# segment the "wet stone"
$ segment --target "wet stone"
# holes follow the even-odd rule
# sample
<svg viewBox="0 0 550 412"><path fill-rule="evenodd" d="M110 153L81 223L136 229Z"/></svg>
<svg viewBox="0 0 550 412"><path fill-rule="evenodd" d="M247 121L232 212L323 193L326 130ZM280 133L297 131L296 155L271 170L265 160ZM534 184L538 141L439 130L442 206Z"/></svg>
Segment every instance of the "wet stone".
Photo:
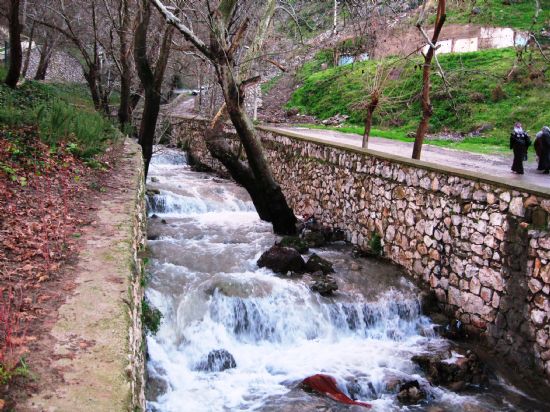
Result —
<svg viewBox="0 0 550 412"><path fill-rule="evenodd" d="M399 388L399 391L397 397L400 403L408 405L409 404L415 404L422 400L426 398L426 392L420 386L417 380L414 380L403 383Z"/></svg>
<svg viewBox="0 0 550 412"><path fill-rule="evenodd" d="M261 256L257 263L260 268L266 267L272 270L276 273L299 272L303 271L305 267L305 262L299 252L292 248L283 247L275 245L265 252Z"/></svg>
<svg viewBox="0 0 550 412"><path fill-rule="evenodd" d="M221 372L228 369L236 368L236 363L233 355L223 348L219 350L214 350L208 353L207 357L203 360L196 366L196 370L202 371L213 372Z"/></svg>
<svg viewBox="0 0 550 412"><path fill-rule="evenodd" d="M324 274L334 273L333 264L327 260L321 257L314 253L308 260L305 266L305 271L312 273L320 271Z"/></svg>

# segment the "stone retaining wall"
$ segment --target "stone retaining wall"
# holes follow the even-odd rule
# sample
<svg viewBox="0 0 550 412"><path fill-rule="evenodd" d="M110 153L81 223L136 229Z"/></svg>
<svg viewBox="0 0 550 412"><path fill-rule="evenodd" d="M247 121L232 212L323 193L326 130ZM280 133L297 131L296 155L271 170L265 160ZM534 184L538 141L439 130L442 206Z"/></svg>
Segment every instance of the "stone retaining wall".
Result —
<svg viewBox="0 0 550 412"><path fill-rule="evenodd" d="M131 305L129 305L129 362L131 401L131 411L145 411L145 346L144 331L142 323L142 304L144 296L144 286L145 268L143 258L146 246L147 220L147 212L145 198L145 191L144 166L141 157L141 148L134 144L134 154L138 159L139 170L136 174L135 189L135 207L132 212L131 239L131 260L130 264L131 274L131 280L129 290L129 298Z"/></svg>
<svg viewBox="0 0 550 412"><path fill-rule="evenodd" d="M385 256L400 265L431 290L446 313L461 321L468 333L481 337L490 345L526 367L534 367L550 376L550 232L550 190L527 185L514 187L502 180L382 153L341 145L332 144L259 126L259 132L278 180L296 214L313 213L324 225L344 230L349 241L365 249L374 233L382 236ZM192 158L217 171L223 171L223 167L210 156L204 145L205 119L172 118L174 143L189 149Z"/></svg>

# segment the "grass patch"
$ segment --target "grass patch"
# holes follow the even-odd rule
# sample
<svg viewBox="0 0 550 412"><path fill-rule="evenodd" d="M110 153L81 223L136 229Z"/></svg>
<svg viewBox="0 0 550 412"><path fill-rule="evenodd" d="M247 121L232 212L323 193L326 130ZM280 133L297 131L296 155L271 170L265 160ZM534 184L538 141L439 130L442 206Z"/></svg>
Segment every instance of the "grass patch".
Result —
<svg viewBox="0 0 550 412"><path fill-rule="evenodd" d="M0 83L0 127L9 128L25 126L37 126L40 137L44 142L53 147L66 144L73 153L84 159L90 159L104 150L109 140L115 139L118 135L116 128L109 120L94 110L92 101L86 85L72 84L56 84L26 81L14 90ZM6 72L4 67L0 67L0 80L5 77Z"/></svg>
<svg viewBox="0 0 550 412"><path fill-rule="evenodd" d="M550 123L550 86L546 76L547 64L538 53L527 55L525 61L530 64L521 64L511 77L507 79L516 57L515 49L499 49L469 53L441 55L439 59L449 81L452 100L448 94L438 73L432 73L432 92L433 114L430 124L430 133L454 132L466 136L463 141L430 140L428 144L484 153L508 151L509 133L514 120L521 121L532 136L545 125ZM317 55L313 62L308 62L297 75L303 79L301 87L294 92L287 106L322 119L326 119L339 113L350 115L349 124L337 130L362 134L363 112L356 107L367 98L366 84L369 77L374 75L377 62L370 61L318 71L325 59L324 55ZM421 58L415 58L406 62L400 62L383 94L385 102L374 115L372 135L408 141L407 134L416 130L420 118ZM470 133L484 127L483 135L468 137ZM385 61L390 64L394 58L390 58Z"/></svg>
<svg viewBox="0 0 550 412"><path fill-rule="evenodd" d="M506 4L501 0L467 0L453 2L448 5L447 19L447 23L452 23L465 24L470 23L489 26L504 27L509 27L521 30L527 30L533 27L533 31L536 33L550 24L550 0L540 0L541 9L537 22L533 25L533 20L535 13L535 0L509 0L510 4Z"/></svg>

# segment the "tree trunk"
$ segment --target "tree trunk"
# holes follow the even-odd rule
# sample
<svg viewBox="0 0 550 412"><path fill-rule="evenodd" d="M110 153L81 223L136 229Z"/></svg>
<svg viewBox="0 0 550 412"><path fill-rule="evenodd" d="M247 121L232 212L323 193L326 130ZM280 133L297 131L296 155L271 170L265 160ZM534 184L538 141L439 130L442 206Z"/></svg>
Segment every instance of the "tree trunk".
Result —
<svg viewBox="0 0 550 412"><path fill-rule="evenodd" d="M338 7L338 0L334 0L333 11L333 23L332 34L333 36L337 34L337 25Z"/></svg>
<svg viewBox="0 0 550 412"><path fill-rule="evenodd" d="M362 142L362 147L367 149L370 136L372 125L372 121L373 115L377 107L379 102L379 98L377 94L373 94L371 97L371 101L367 107L367 113L365 119L365 129Z"/></svg>
<svg viewBox="0 0 550 412"><path fill-rule="evenodd" d="M84 76L90 90L91 95L94 107L97 111L101 111L102 105L100 94L98 90L98 84L97 68L91 66L88 71L84 72Z"/></svg>
<svg viewBox="0 0 550 412"><path fill-rule="evenodd" d="M22 71L21 78L25 79L27 74L31 55L32 51L32 47L34 36L35 27L35 23L33 20L29 37L29 44L27 49L26 56Z"/></svg>
<svg viewBox="0 0 550 412"><path fill-rule="evenodd" d="M139 23L135 31L134 46L134 55L137 72L145 91L144 111L143 111L138 139L139 144L142 146L142 151L145 164L145 179L147 176L150 162L152 155L156 126L160 109L162 84L169 57L174 28L170 25L166 26L154 72L151 68L151 64L147 55L147 41L148 29L151 12L149 0L142 0L140 12Z"/></svg>
<svg viewBox="0 0 550 412"><path fill-rule="evenodd" d="M219 69L219 82L223 90L228 113L242 144L246 154L248 163L255 178L249 192L255 204L260 205L263 220L271 222L275 233L283 235L291 235L296 233L296 224L297 220L284 195L280 187L274 178L260 141L256 134L253 124L248 116L244 107L244 91L239 89L235 82L231 68L221 63Z"/></svg>
<svg viewBox="0 0 550 412"><path fill-rule="evenodd" d="M34 80L40 81L45 79L53 51L53 42L52 42L46 38L41 48L39 48L40 57L36 72L34 78Z"/></svg>
<svg viewBox="0 0 550 412"><path fill-rule="evenodd" d="M9 14L9 37L10 41L9 66L8 72L4 83L11 88L16 88L21 72L23 56L21 45L21 30L22 28L19 19L20 0L11 0Z"/></svg>
<svg viewBox="0 0 550 412"><path fill-rule="evenodd" d="M160 109L160 95L155 89L150 89L145 92L145 102L140 125L138 141L142 148L142 152L145 165L145 177L147 176L150 162L152 156L154 140L157 122Z"/></svg>
<svg viewBox="0 0 550 412"><path fill-rule="evenodd" d="M45 79L50 61L51 57L51 53L45 52L44 51L44 47L40 53L40 57L36 73L34 77L34 80L45 80Z"/></svg>
<svg viewBox="0 0 550 412"><path fill-rule="evenodd" d="M269 205L264 196L261 196L261 187L258 187L256 179L250 167L244 162L240 160L239 155L233 152L225 140L223 128L223 122L220 122L207 129L205 136L206 145L211 155L216 159L221 162L236 182L244 187L250 195L253 203L261 219L267 221L271 221L271 214Z"/></svg>
<svg viewBox="0 0 550 412"><path fill-rule="evenodd" d="M422 118L416 132L412 156L413 159L420 159L423 142L429 127L429 122L433 112L430 96L431 83L430 79L432 59L436 51L434 47L437 43L440 33L446 18L446 0L439 0L438 6L437 17L435 23L435 27L430 46L427 52L424 56L423 75L422 104ZM421 24L420 22L417 26L422 33Z"/></svg>
<svg viewBox="0 0 550 412"><path fill-rule="evenodd" d="M130 29L131 21L128 4L128 0L122 0L121 14L123 14L122 19L122 24L119 31L120 47L121 82L120 89L120 103L118 113L118 118L122 132L126 129L126 125L130 123L131 113L131 69L129 59L129 50L128 33Z"/></svg>

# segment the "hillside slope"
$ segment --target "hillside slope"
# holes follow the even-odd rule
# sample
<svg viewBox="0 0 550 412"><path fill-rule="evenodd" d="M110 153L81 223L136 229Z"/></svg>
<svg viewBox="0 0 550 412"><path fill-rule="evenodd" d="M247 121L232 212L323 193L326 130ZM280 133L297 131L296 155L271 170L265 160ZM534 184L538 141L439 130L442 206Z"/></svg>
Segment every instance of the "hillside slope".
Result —
<svg viewBox="0 0 550 412"><path fill-rule="evenodd" d="M550 124L550 85L546 78L545 72L548 66L539 53L525 56L524 62L511 72L516 56L514 49L500 49L470 53L441 55L439 59L448 79L448 91L437 72L432 75L433 86L432 95L434 110L430 132L445 135L436 143L480 151L505 150L508 142L509 130L514 121L519 120L533 133L544 125ZM379 63L395 67L392 71L388 85L384 91L383 103L374 119L374 126L387 131L385 136L403 138L409 133L415 131L420 117L421 59L417 57L409 60L386 59L381 62L368 61L348 66L320 70L327 57L326 53L319 53L314 60L305 64L297 75L303 84L293 93L287 106L322 119L326 119L339 113L350 115L350 125L359 125L363 124L363 112L357 107L368 99L367 86Z"/></svg>

